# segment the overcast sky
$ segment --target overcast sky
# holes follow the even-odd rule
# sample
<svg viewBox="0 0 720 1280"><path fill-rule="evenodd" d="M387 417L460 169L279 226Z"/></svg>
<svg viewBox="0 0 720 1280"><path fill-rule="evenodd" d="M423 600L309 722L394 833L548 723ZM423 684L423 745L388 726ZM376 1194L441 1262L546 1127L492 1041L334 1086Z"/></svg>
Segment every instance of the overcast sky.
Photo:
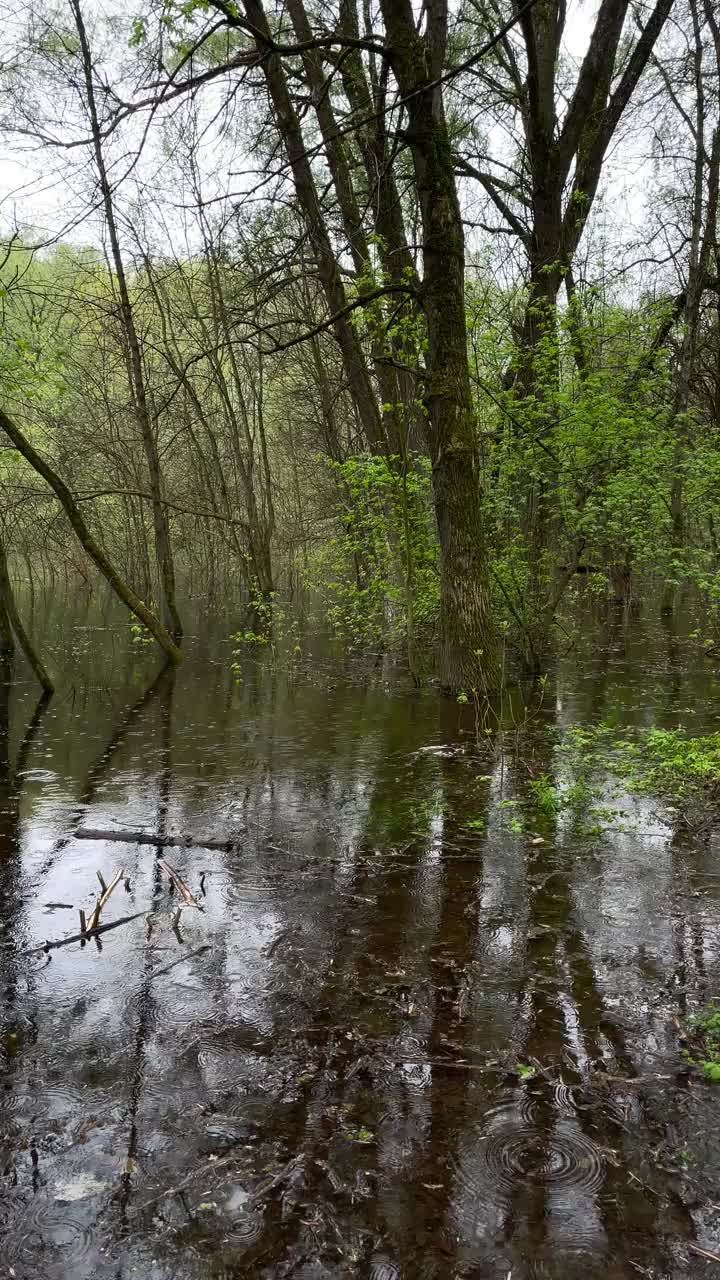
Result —
<svg viewBox="0 0 720 1280"><path fill-rule="evenodd" d="M82 217L89 186L79 175L80 152L70 152L72 172L68 172L65 153L54 153L28 145L4 148L0 170L0 220L3 230L17 224L27 233L45 239L60 236L73 242L85 244L99 242L101 231L99 219ZM597 205L594 221L596 232L606 222L605 234L608 240L630 239L640 230L653 166L646 160L647 139L626 130L622 141L610 158L604 177L603 189L606 194ZM587 48L597 8L597 0L570 0L564 43L565 53L579 63ZM102 7L94 0L92 14L128 14L128 32L132 7L119 0L105 0ZM161 186L161 168L157 170L157 147L150 147L144 166L144 177L150 184Z"/></svg>

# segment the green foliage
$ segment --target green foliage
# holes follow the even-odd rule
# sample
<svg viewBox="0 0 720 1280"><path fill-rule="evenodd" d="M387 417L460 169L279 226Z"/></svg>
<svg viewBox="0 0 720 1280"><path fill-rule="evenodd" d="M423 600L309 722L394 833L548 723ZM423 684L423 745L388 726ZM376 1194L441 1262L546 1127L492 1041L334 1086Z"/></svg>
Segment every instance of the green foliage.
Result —
<svg viewBox="0 0 720 1280"><path fill-rule="evenodd" d="M137 648L143 648L152 647L155 643L154 638L147 628L141 622L135 621L130 625L130 633L132 645Z"/></svg>
<svg viewBox="0 0 720 1280"><path fill-rule="evenodd" d="M374 843L389 845L401 844L411 839L425 840L435 820L444 812L445 798L440 788L430 781L426 795L418 797L416 793L401 792L396 796L391 793L383 794L382 799L374 801L367 824L368 838Z"/></svg>
<svg viewBox="0 0 720 1280"><path fill-rule="evenodd" d="M594 798L594 793L592 788L586 780L580 778L566 789L563 796L563 802L566 807L577 811L581 811L587 808L592 802Z"/></svg>
<svg viewBox="0 0 720 1280"><path fill-rule="evenodd" d="M553 817L558 814L562 806L562 802L559 790L546 774L530 781L529 786L530 791L533 796L536 806L540 813L547 817Z"/></svg>
<svg viewBox="0 0 720 1280"><path fill-rule="evenodd" d="M549 635L580 589L602 596L630 577L668 576L672 570L669 502L676 434L668 413L667 371L649 371L633 380L634 369L657 320L638 311L603 306L588 292L584 307L556 313L542 302L533 309L541 333L533 353L515 347L510 320L523 314L524 298L501 300L475 289L468 298L469 349L486 471L493 478L485 497L491 540L495 615L507 619L511 643L533 661L547 648ZM520 381L509 390L498 390L500 372L515 367ZM584 351L588 372L580 378L574 365L576 349ZM593 566L593 572L577 577L571 572L575 562ZM499 330L495 315L503 305L508 324ZM707 502L720 487L707 479ZM709 476L701 463L700 476Z"/></svg>
<svg viewBox="0 0 720 1280"><path fill-rule="evenodd" d="M686 1054L688 1060L695 1065L700 1065L705 1079L713 1083L720 1083L720 1008L716 1005L711 1005L701 1014L689 1019L688 1027L693 1046L692 1052Z"/></svg>
<svg viewBox="0 0 720 1280"><path fill-rule="evenodd" d="M646 733L643 738L643 775L648 785L657 787L662 790L674 790L687 784L708 779L720 779L720 733L691 738L679 730L663 730L655 728Z"/></svg>
<svg viewBox="0 0 720 1280"><path fill-rule="evenodd" d="M252 585L248 607L248 625L231 634L230 639L232 644L230 668L239 683L242 679L243 672L249 662L268 655L271 662L287 671L294 670L301 652L299 641L299 623L297 617L288 609L277 590L264 596L255 581Z"/></svg>
<svg viewBox="0 0 720 1280"><path fill-rule="evenodd" d="M347 1130L344 1135L346 1140L363 1145L368 1145L374 1142L375 1138L374 1133L366 1127L362 1125L354 1129Z"/></svg>
<svg viewBox="0 0 720 1280"><path fill-rule="evenodd" d="M128 41L129 48L136 48L145 43L147 36L147 31L145 19L141 17L136 17L132 20L131 27L131 34Z"/></svg>
<svg viewBox="0 0 720 1280"><path fill-rule="evenodd" d="M382 238L375 234L368 237L374 260L365 263L364 271L357 276L348 288L349 299L368 297L366 304L352 313L353 323L360 336L372 343L374 350L397 362L407 369L419 370L427 348L427 338L422 311L398 304L398 295L391 292L387 295L372 297L378 291L412 283L412 268L401 274L400 281L390 276L379 265L379 251L383 246ZM395 412L399 419L411 408L418 407L401 403L383 406L384 412Z"/></svg>
<svg viewBox="0 0 720 1280"><path fill-rule="evenodd" d="M430 501L430 467L427 459L417 458L408 472L398 458L355 456L342 463L326 463L337 481L341 504L337 512L338 531L326 539L313 558L305 579L322 601L324 616L337 636L352 647L376 645L387 639L398 641L405 635L410 611L415 627L430 628L436 619L439 596L437 554Z"/></svg>
<svg viewBox="0 0 720 1280"><path fill-rule="evenodd" d="M507 385L507 368L523 366L513 336L527 297L481 284L466 289L468 336L484 487L480 495L491 552L492 607L510 674L517 652L537 665L557 634L572 640L572 607L579 595L616 594L628 580L695 584L707 606L700 639L710 649L720 642L720 449L697 404L675 424L667 362L643 370L638 363L664 313L655 307L614 307L590 289L571 313L538 314L547 327L532 360L534 384L525 396ZM336 638L355 650L407 645L413 671L430 660L439 617L439 557L430 460L417 450L422 433L422 376L427 344L423 318L395 294L385 294L352 314L362 345L419 376L407 401L399 393L381 406L384 424L398 451L390 458L360 453L353 423L342 424L333 451L343 462L318 459L319 433L295 407L296 388L309 386L302 361L289 354L268 370L262 408L267 431L267 473L255 457L247 470L252 487L264 483L280 500L271 514L263 492L254 494L283 574L286 548L297 536L302 548L298 577L311 588ZM121 565L144 573L143 592L155 573L138 547L153 542L148 510L129 516L126 500L107 491L137 487L128 462L137 447L114 279L97 250L63 246L42 253L13 246L0 272L0 370L4 403L26 423L31 439L80 493L102 491L84 510ZM222 343L210 359L204 328L216 287L206 264L194 262L156 265L152 289L143 271L129 278L143 344L145 374L154 403L165 406L157 424L168 496L182 506L232 510L238 532L232 551L220 524L206 523L199 536L247 592L256 571L248 552L251 498L232 478L239 475L236 425L247 412L248 436L258 435L252 398L258 363L243 367L248 403L234 393L229 349ZM233 668L237 675L252 653L276 660L278 640L288 629L276 598L270 627L262 603L234 637ZM0 451L0 479L33 491L32 502L18 503L18 543L53 506L11 449ZM181 58L203 15L202 5L166 4L168 57ZM188 425L183 396L167 392L168 366L163 351L163 325L177 315L173 356L185 369L187 403L200 405L206 421ZM673 546L669 503L679 428L688 443L682 467L685 516L683 545ZM350 296L369 298L390 283L382 268L382 244L371 236L370 261L350 285ZM218 250L218 274L232 309L239 305L246 280L230 241ZM172 514L179 563L192 558L196 530ZM141 15L132 24L131 43L153 42L151 19ZM669 774L667 763L649 753L656 778L643 769L648 785ZM578 343L589 355L589 372L581 379L573 362ZM203 484L201 497L187 491L188 473ZM330 339L322 339L322 358L336 359ZM262 219L252 234L265 247ZM591 572L570 573L577 561Z"/></svg>
<svg viewBox="0 0 720 1280"><path fill-rule="evenodd" d="M698 736L689 735L681 729L669 730L654 728L642 730L623 729L604 722L596 726L575 726L565 734L562 749L569 758L569 764L586 772L599 768L614 774L628 790L644 794L653 794L675 804L680 803L687 808L701 796L710 783L720 787L720 733Z"/></svg>

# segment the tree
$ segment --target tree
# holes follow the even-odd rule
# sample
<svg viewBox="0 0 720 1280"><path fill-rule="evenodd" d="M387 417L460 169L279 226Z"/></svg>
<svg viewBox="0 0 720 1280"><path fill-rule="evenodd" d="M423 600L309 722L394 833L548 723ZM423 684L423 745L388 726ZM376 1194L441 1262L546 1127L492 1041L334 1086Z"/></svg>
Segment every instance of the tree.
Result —
<svg viewBox="0 0 720 1280"><path fill-rule="evenodd" d="M79 0L69 0L78 36L86 106L90 127L92 146L106 222L119 299L119 311L127 346L128 379L134 408L147 462L152 503L155 546L160 575L166 626L177 643L182 639L183 630L176 602L175 572L167 511L163 503L162 478L156 437L149 408L144 376L142 352L137 332L119 237L112 190L103 150L103 130L97 107L92 54Z"/></svg>
<svg viewBox="0 0 720 1280"><path fill-rule="evenodd" d="M94 537L86 523L74 498L62 479L37 451L13 419L0 407L0 428L30 465L48 484L59 500L76 535L83 548L108 582L118 597L153 635L171 663L176 664L182 660L182 653L162 624L128 584L124 580Z"/></svg>

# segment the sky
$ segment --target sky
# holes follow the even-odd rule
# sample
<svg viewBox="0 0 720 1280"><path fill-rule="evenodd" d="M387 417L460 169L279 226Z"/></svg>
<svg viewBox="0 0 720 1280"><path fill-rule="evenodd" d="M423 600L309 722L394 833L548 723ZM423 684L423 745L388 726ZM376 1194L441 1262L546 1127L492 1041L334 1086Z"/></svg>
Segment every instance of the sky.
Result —
<svg viewBox="0 0 720 1280"><path fill-rule="evenodd" d="M53 153L30 142L19 142L14 145L5 145L0 152L0 228L18 225L28 234L41 239L61 238L79 244L101 243L102 231L99 219L85 216L90 188L88 175L80 173L81 151ZM647 139L626 131L623 141L610 158L603 185L605 194L596 207L595 227L610 240L616 237L627 239L640 233L653 166L646 157ZM597 8L597 0L570 0L564 42L565 52L579 64L588 46ZM157 146L151 146L135 175L153 183L162 184L162 164L157 168ZM102 15L126 21L129 32L131 9L124 0L102 0ZM87 8L95 15L101 12L101 0L95 0ZM16 19L15 39L20 39L22 13ZM137 135L140 120L137 116L134 126ZM502 148L502 139L490 140Z"/></svg>

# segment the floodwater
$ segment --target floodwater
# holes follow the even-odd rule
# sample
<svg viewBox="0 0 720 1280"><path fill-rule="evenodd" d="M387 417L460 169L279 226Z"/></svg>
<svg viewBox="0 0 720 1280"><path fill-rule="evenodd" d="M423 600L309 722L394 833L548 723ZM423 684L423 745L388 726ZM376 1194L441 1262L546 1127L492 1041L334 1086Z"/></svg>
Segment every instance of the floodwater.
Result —
<svg viewBox="0 0 720 1280"><path fill-rule="evenodd" d="M50 706L34 708L35 689L26 679L0 697L0 1278L190 1280L201 1277L403 1280L693 1278L719 1273L720 1231L719 1091L682 1061L682 1022L720 990L720 869L715 843L674 836L670 818L650 802L618 794L595 827L536 809L529 780L562 772L561 733L568 725L611 717L625 724L717 728L720 704L713 668L655 615L589 621L578 649L561 660L527 725L518 696L504 711L502 732L483 733L471 709L414 689L380 660L368 669L306 652L292 665L247 662L241 685L232 679L228 643L198 636L180 673L153 680L153 653L128 644L128 624L97 621L90 612L77 615L72 633L44 637L62 686ZM100 885L124 872L101 917L113 927L92 941L41 949L78 933L80 908L89 916ZM202 909L186 904L157 859L177 872Z"/></svg>

